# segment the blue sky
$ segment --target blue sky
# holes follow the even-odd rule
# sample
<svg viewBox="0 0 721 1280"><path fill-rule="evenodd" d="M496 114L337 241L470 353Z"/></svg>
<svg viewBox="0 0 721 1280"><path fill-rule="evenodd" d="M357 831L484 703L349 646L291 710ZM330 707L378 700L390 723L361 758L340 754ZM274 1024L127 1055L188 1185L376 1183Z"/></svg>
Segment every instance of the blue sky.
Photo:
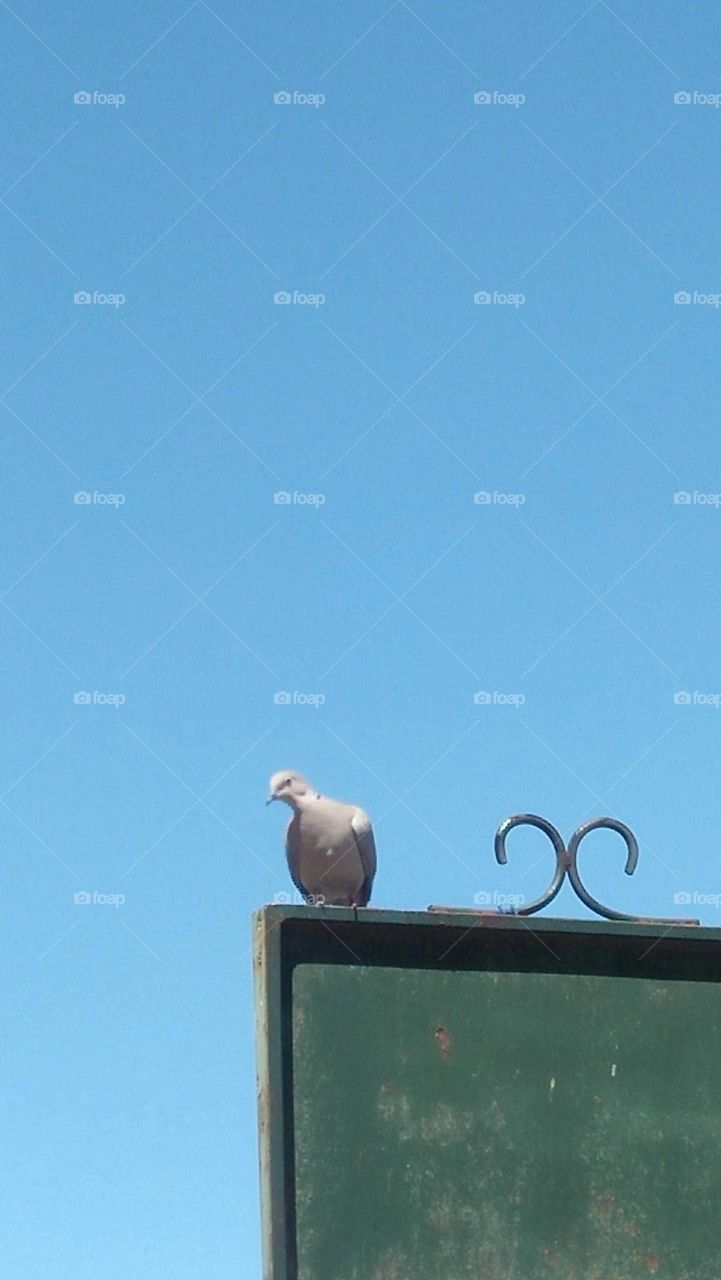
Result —
<svg viewBox="0 0 721 1280"><path fill-rule="evenodd" d="M718 203L718 14L711 4L508 0L503 4L312 0L283 4L15 0L1 5L3 130L2 583L3 680L1 838L6 853L2 1253L16 1280L171 1280L259 1274L250 912L288 889L280 812L262 806L271 771L293 766L330 794L360 802L374 817L380 859L374 905L401 910L513 892L533 899L551 875L542 834L514 832L508 868L492 862L492 833L503 816L527 809L547 816L567 835L588 816L610 812L633 826L642 850L636 877L624 878L619 838L601 832L583 848L584 875L596 896L625 911L719 920L720 512ZM567 889L552 910L584 914Z"/></svg>

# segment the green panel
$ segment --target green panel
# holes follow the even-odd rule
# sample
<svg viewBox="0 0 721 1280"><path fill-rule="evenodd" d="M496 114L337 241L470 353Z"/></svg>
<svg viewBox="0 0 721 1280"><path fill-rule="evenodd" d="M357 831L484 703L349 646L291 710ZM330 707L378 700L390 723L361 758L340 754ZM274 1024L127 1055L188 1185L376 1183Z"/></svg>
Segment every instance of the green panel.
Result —
<svg viewBox="0 0 721 1280"><path fill-rule="evenodd" d="M721 936L720 931L569 921L478 920L467 916L365 912L272 907L256 916L261 1144L266 1247L265 1280L644 1280L717 1280L721 1275Z"/></svg>
<svg viewBox="0 0 721 1280"><path fill-rule="evenodd" d="M682 1280L721 1275L721 1112L719 1107L721 1020L717 988L709 983L634 981L592 976L498 973L458 973L304 964L294 975L294 1054L297 1218L301 1280L459 1280L463 1277L611 1280L652 1274Z"/></svg>

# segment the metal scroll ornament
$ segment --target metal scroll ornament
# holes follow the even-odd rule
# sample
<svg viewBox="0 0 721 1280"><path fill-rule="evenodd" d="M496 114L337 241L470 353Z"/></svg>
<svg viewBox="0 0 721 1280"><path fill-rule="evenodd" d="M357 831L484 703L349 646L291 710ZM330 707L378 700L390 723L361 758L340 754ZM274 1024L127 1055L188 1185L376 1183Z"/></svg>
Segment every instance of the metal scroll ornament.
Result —
<svg viewBox="0 0 721 1280"><path fill-rule="evenodd" d="M617 832L623 839L627 851L625 873L631 876L635 872L639 855L638 843L632 831L620 820L610 817L595 818L579 826L571 837L567 847L555 826L544 818L533 814L518 814L504 820L497 830L494 843L495 857L499 864L507 865L506 839L511 830L517 826L526 825L537 827L549 837L555 851L556 863L553 876L545 893L532 902L511 910L513 915L526 916L534 914L550 904L558 894L567 875L575 894L590 910L610 920L642 923L685 924L698 924L698 920L687 920L629 915L606 906L591 895L583 883L578 867L578 852L583 839L596 828L605 828Z"/></svg>

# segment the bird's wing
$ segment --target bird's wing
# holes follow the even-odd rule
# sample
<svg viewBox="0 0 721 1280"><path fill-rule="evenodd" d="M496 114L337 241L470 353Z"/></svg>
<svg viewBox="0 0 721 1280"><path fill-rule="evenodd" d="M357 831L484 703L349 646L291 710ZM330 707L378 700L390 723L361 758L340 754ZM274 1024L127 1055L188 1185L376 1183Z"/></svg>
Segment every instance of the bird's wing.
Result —
<svg viewBox="0 0 721 1280"><path fill-rule="evenodd" d="M299 826L295 817L288 824L286 835L286 854L290 875L295 888L304 898L308 897L307 891L300 881L298 871L300 855L300 837Z"/></svg>
<svg viewBox="0 0 721 1280"><path fill-rule="evenodd" d="M351 820L351 825L364 872L364 880L358 905L365 906L369 902L377 864L377 857L374 836L370 818L362 809L356 809Z"/></svg>

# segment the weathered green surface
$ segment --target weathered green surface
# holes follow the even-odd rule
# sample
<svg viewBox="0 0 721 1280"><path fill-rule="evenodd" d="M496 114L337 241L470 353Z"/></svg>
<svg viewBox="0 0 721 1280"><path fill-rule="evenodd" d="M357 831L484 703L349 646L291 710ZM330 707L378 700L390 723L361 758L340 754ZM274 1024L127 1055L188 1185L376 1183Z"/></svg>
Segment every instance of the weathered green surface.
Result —
<svg viewBox="0 0 721 1280"><path fill-rule="evenodd" d="M605 1280L653 1274L683 1280L721 1275L721 1009L714 984L631 982L614 978L500 973L461 973L308 965L296 970L294 984L294 1050L297 1204L300 1275L304 1280L459 1280L463 1277Z"/></svg>
<svg viewBox="0 0 721 1280"><path fill-rule="evenodd" d="M356 937L348 924L329 964L298 934L283 988L287 1007L284 1129L287 1172L285 1214L294 1240L282 1265L266 1269L272 1280L522 1280L617 1280L653 1276L661 1280L711 1280L721 1274L721 989L699 975L717 967L717 933L675 944L637 942L638 930L596 925L590 939L564 921L565 936L544 933L556 957L516 921L502 934L465 939L453 952L458 970L435 943L444 930L378 926L385 960L399 942L399 962L379 963L372 924ZM627 951L615 956L615 938Z"/></svg>

